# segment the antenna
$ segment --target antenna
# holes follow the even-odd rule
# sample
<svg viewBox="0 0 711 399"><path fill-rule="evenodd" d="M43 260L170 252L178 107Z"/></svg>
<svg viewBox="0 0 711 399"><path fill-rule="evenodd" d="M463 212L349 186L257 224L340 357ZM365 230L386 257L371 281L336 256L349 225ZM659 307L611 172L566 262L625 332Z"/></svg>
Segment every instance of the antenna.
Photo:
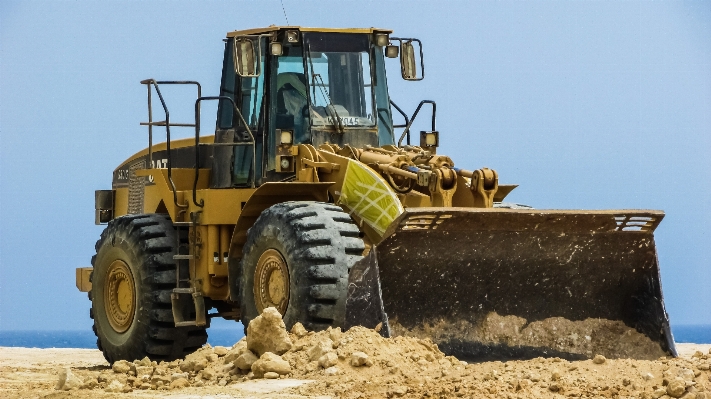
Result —
<svg viewBox="0 0 711 399"><path fill-rule="evenodd" d="M283 0L280 0L280 1L284 15L285 18L287 23L287 26L290 26L286 12L283 4Z"/></svg>

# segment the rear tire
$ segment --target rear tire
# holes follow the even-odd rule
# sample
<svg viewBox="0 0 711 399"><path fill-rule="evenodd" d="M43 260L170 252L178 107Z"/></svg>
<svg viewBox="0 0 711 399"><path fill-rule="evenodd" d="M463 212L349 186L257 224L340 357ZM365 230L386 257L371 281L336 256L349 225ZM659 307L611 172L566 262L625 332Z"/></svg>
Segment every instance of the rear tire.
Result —
<svg viewBox="0 0 711 399"><path fill-rule="evenodd" d="M206 343L207 335L204 327L175 327L172 312L170 294L176 286L175 263L173 256L176 252L176 233L168 215L129 215L113 219L103 232L96 244L96 254L93 258L92 289L89 294L92 304L90 315L94 320L93 330L97 337L97 345L110 365L119 359L130 361L148 356L152 360L175 360L193 352Z"/></svg>
<svg viewBox="0 0 711 399"><path fill-rule="evenodd" d="M323 330L330 326L343 327L345 319L345 306L349 270L353 264L362 258L364 247L359 230L348 214L336 205L316 202L287 202L275 205L263 211L253 226L249 229L241 263L240 297L242 320L246 331L249 322L260 314L264 307L275 306L282 314L287 330L299 321L309 330Z"/></svg>

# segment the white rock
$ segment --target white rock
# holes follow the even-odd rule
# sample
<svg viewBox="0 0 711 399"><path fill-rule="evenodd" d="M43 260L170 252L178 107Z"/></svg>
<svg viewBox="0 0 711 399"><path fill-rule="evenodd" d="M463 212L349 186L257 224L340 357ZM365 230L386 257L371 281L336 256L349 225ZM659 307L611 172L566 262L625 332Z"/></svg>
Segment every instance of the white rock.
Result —
<svg viewBox="0 0 711 399"><path fill-rule="evenodd" d="M83 380L76 376L72 372L68 366L60 371L57 386L56 384L55 389L60 390L70 390L74 388L78 389L84 384Z"/></svg>
<svg viewBox="0 0 711 399"><path fill-rule="evenodd" d="M115 393L120 393L124 390L124 386L121 382L117 380L113 380L105 389L106 392Z"/></svg>
<svg viewBox="0 0 711 399"><path fill-rule="evenodd" d="M274 307L269 307L264 310L261 315L250 321L247 330L247 348L257 355L261 357L264 353L269 352L280 355L286 352L292 348L292 343L289 337L281 315Z"/></svg>
<svg viewBox="0 0 711 399"><path fill-rule="evenodd" d="M333 346L333 341L327 338L316 343L310 348L308 349L307 354L310 361L316 361L326 354L334 351Z"/></svg>
<svg viewBox="0 0 711 399"><path fill-rule="evenodd" d="M279 356L270 352L266 352L252 365L251 370L257 378L263 377L266 372L274 372L280 375L290 374L291 370L291 365Z"/></svg>
<svg viewBox="0 0 711 399"><path fill-rule="evenodd" d="M359 367L362 366L367 365L368 357L365 353L358 351L356 351L351 354L350 364L355 367Z"/></svg>
<svg viewBox="0 0 711 399"><path fill-rule="evenodd" d="M132 366L128 361L124 360L120 360L115 362L112 366L112 370L116 373L125 374L129 372L132 368L131 366Z"/></svg>
<svg viewBox="0 0 711 399"><path fill-rule="evenodd" d="M258 358L255 354L248 350L245 350L235 361L235 366L242 370L250 370L252 366L258 359Z"/></svg>
<svg viewBox="0 0 711 399"><path fill-rule="evenodd" d="M320 366L325 369L336 365L338 361L338 356L333 352L328 352L319 358L318 361L319 366Z"/></svg>

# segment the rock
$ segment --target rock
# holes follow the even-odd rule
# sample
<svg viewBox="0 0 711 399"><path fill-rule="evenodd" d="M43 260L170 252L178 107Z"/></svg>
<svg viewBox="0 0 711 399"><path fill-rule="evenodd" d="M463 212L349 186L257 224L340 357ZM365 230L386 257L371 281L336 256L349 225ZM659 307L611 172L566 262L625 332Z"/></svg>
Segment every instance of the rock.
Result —
<svg viewBox="0 0 711 399"><path fill-rule="evenodd" d="M277 379L279 378L279 374L275 372L268 372L264 373L264 378L267 379Z"/></svg>
<svg viewBox="0 0 711 399"><path fill-rule="evenodd" d="M193 364L192 371L194 372L198 372L206 368L208 364L206 359L202 359L197 361Z"/></svg>
<svg viewBox="0 0 711 399"><path fill-rule="evenodd" d="M243 338L230 349L223 359L224 363L228 363L233 362L247 350L247 343L246 338Z"/></svg>
<svg viewBox="0 0 711 399"><path fill-rule="evenodd" d="M306 335L308 332L300 322L296 322L298 323L295 323L290 332L300 338Z"/></svg>
<svg viewBox="0 0 711 399"><path fill-rule="evenodd" d="M292 347L292 343L289 337L280 313L273 307L269 307L263 311L261 315L252 320L249 324L247 330L247 348L256 354L261 357L265 353L269 352L275 354L280 355L288 351Z"/></svg>
<svg viewBox="0 0 711 399"><path fill-rule="evenodd" d="M222 374L226 374L232 371L235 366L233 363L229 363L224 365L220 368L220 371ZM251 365L250 366L251 368Z"/></svg>
<svg viewBox="0 0 711 399"><path fill-rule="evenodd" d="M206 355L206 360L209 362L216 362L219 358L220 357L216 354L213 353L211 354Z"/></svg>
<svg viewBox="0 0 711 399"><path fill-rule="evenodd" d="M223 387L227 385L228 384L228 380L227 378L223 378L218 382L218 386L222 386Z"/></svg>
<svg viewBox="0 0 711 399"><path fill-rule="evenodd" d="M333 352L328 352L319 358L318 361L319 366L320 366L325 369L336 365L338 361L338 356Z"/></svg>
<svg viewBox="0 0 711 399"><path fill-rule="evenodd" d="M659 388L655 390L654 390L651 395L653 399L657 399L661 397L666 395L667 392L665 388Z"/></svg>
<svg viewBox="0 0 711 399"><path fill-rule="evenodd" d="M654 377L654 375L648 372L646 373L642 373L642 378L647 381L649 381L653 379Z"/></svg>
<svg viewBox="0 0 711 399"><path fill-rule="evenodd" d="M527 379L522 379L517 381L516 390L523 390L529 388L531 385L531 380Z"/></svg>
<svg viewBox="0 0 711 399"><path fill-rule="evenodd" d="M669 382L667 386L666 393L670 396L675 398L679 398L685 393L686 389L686 385L683 379L677 378Z"/></svg>
<svg viewBox="0 0 711 399"><path fill-rule="evenodd" d="M225 356L229 351L229 349L223 346L216 346L214 349L214 354L218 355L220 357Z"/></svg>
<svg viewBox="0 0 711 399"><path fill-rule="evenodd" d="M82 379L74 375L68 366L60 371L58 381L55 387L56 390L63 390L67 391L73 389L79 389L84 383Z"/></svg>
<svg viewBox="0 0 711 399"><path fill-rule="evenodd" d="M702 352L697 350L692 356L692 358L700 358L704 355L703 354Z"/></svg>
<svg viewBox="0 0 711 399"><path fill-rule="evenodd" d="M280 375L290 374L291 370L290 363L275 354L270 352L265 352L259 359L253 363L251 370L254 374L255 377L259 378L263 377L266 372L274 372Z"/></svg>
<svg viewBox="0 0 711 399"><path fill-rule="evenodd" d="M136 366L136 377L140 379L145 380L150 379L153 373L154 369L152 366Z"/></svg>
<svg viewBox="0 0 711 399"><path fill-rule="evenodd" d="M694 371L687 368L684 368L680 369L677 375L680 378L686 381L690 381L694 379L695 375Z"/></svg>
<svg viewBox="0 0 711 399"><path fill-rule="evenodd" d="M172 380L169 377L165 376L159 376L154 373L154 374L150 381L152 385L161 386L165 385L169 385Z"/></svg>
<svg viewBox="0 0 711 399"><path fill-rule="evenodd" d="M249 370L253 367L251 366L259 359L255 354L248 350L244 350L246 351L235 360L235 366L242 370Z"/></svg>
<svg viewBox="0 0 711 399"><path fill-rule="evenodd" d="M555 369L552 372L551 376L551 380L554 381L558 381L561 377L561 373L559 370Z"/></svg>
<svg viewBox="0 0 711 399"><path fill-rule="evenodd" d="M351 354L350 364L355 367L358 367L366 365L367 361L369 360L367 355L365 353L358 351L356 351Z"/></svg>
<svg viewBox="0 0 711 399"><path fill-rule="evenodd" d="M115 362L112 366L112 370L116 373L122 374L126 374L132 369L131 365L128 361L124 360L120 360Z"/></svg>
<svg viewBox="0 0 711 399"><path fill-rule="evenodd" d="M535 373L528 373L523 377L533 382L539 382L541 378L539 374Z"/></svg>
<svg viewBox="0 0 711 399"><path fill-rule="evenodd" d="M319 341L310 348L308 349L307 354L310 361L316 361L326 354L334 351L333 346L333 341L329 339L326 339Z"/></svg>
<svg viewBox="0 0 711 399"><path fill-rule="evenodd" d="M186 372L191 372L194 365L194 361L183 361L180 365L179 367L181 371Z"/></svg>
<svg viewBox="0 0 711 399"><path fill-rule="evenodd" d="M187 374L189 373L173 373L171 376L171 381L174 381L181 378L187 379L189 375Z"/></svg>
<svg viewBox="0 0 711 399"><path fill-rule="evenodd" d="M181 377L171 382L170 386L169 387L171 390L176 389L184 388L190 386L190 385L189 381L185 378Z"/></svg>
<svg viewBox="0 0 711 399"><path fill-rule="evenodd" d="M214 372L208 369L205 369L201 371L201 375L203 379L208 380L212 380L215 376Z"/></svg>
<svg viewBox="0 0 711 399"><path fill-rule="evenodd" d="M123 392L124 386L121 382L117 380L113 380L105 389L106 392L113 393L119 393Z"/></svg>
<svg viewBox="0 0 711 399"><path fill-rule="evenodd" d="M597 354L599 355L595 355L594 360L593 358L593 363L597 364L601 364L605 363L606 359L605 356L601 355Z"/></svg>
<svg viewBox="0 0 711 399"><path fill-rule="evenodd" d="M394 397L401 397L407 394L408 390L408 386L395 385L397 386L392 386L387 389L386 393L389 398Z"/></svg>
<svg viewBox="0 0 711 399"><path fill-rule="evenodd" d="M334 367L329 367L324 370L324 374L328 376L332 376L337 375L340 371L337 367L333 366Z"/></svg>
<svg viewBox="0 0 711 399"><path fill-rule="evenodd" d="M329 332L329 336L330 338L334 343L339 342L342 337L343 334L340 327L335 327L337 328L330 329Z"/></svg>
<svg viewBox="0 0 711 399"><path fill-rule="evenodd" d="M142 366L147 367L152 366L151 360L150 360L147 356L142 359L137 361L133 361L136 366Z"/></svg>
<svg viewBox="0 0 711 399"><path fill-rule="evenodd" d="M550 384L548 388L551 392L558 392L561 390L561 386L559 383L555 382L554 382Z"/></svg>

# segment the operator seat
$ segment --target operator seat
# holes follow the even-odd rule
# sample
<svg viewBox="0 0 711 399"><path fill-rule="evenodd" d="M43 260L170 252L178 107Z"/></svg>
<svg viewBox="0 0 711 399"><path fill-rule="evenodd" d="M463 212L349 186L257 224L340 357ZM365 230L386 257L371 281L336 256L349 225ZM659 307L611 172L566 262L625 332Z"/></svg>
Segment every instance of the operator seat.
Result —
<svg viewBox="0 0 711 399"><path fill-rule="evenodd" d="M276 109L277 113L277 128L284 129L293 129L294 133L294 144L302 143L307 139L304 114L306 108L308 104L307 97L306 79L303 73L291 72L285 72L277 74L277 105Z"/></svg>

